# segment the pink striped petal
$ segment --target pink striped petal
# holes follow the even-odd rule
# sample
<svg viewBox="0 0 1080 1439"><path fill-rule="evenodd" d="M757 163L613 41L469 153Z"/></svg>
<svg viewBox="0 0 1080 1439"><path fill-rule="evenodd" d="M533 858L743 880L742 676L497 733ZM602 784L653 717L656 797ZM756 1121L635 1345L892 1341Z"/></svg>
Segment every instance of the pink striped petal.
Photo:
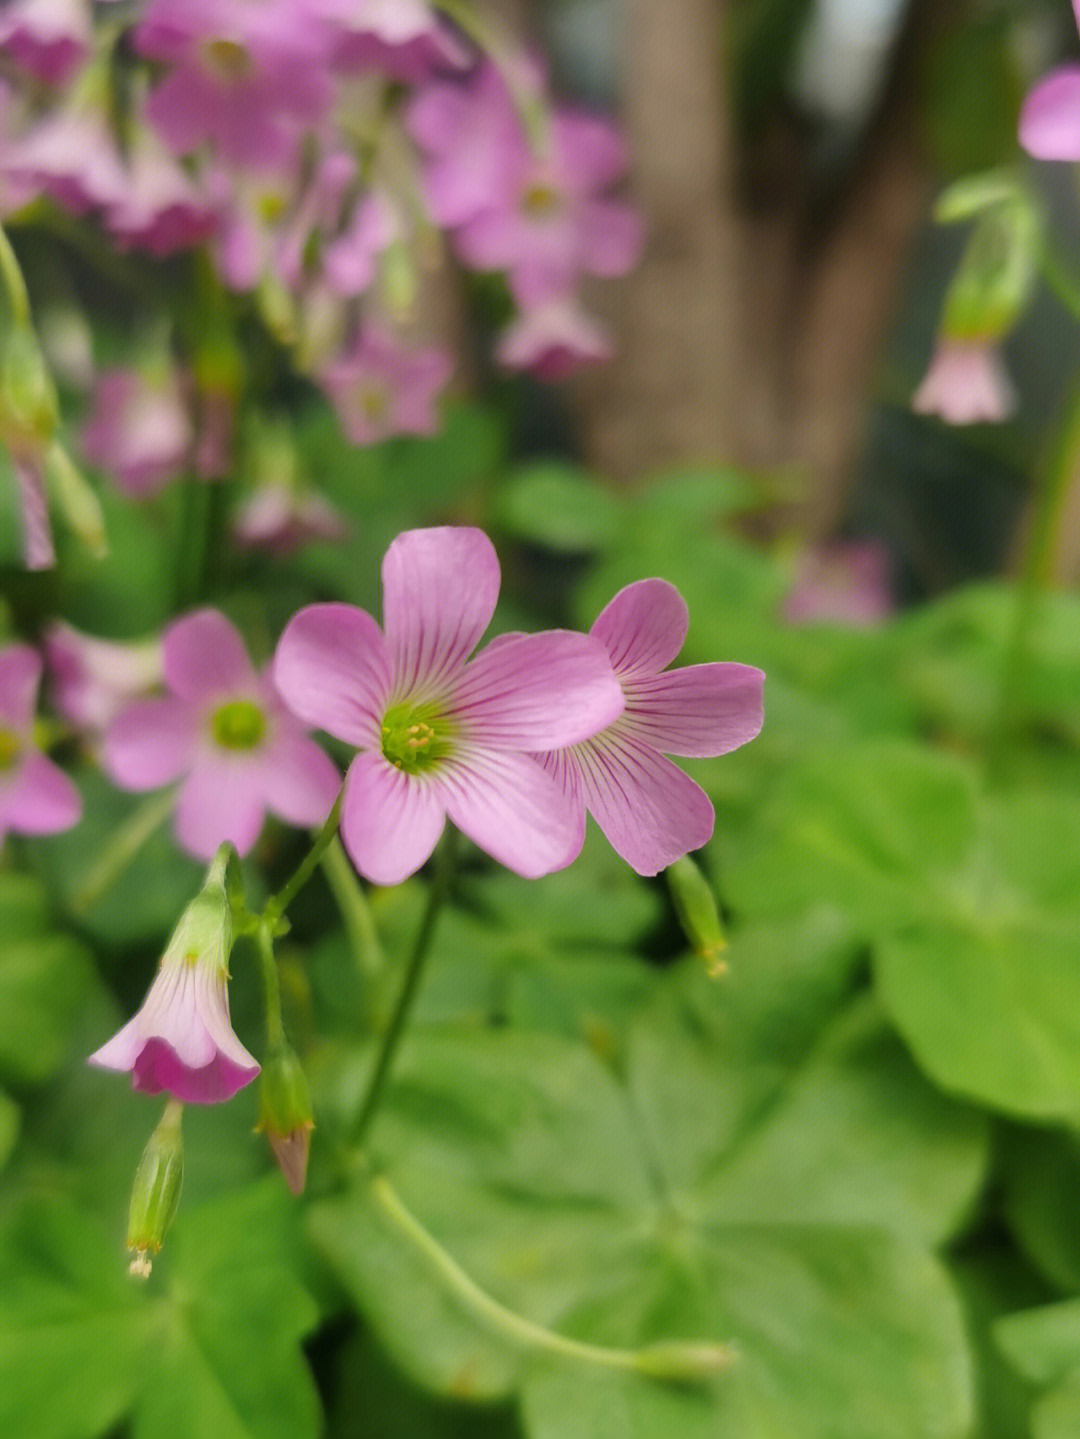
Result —
<svg viewBox="0 0 1080 1439"><path fill-rule="evenodd" d="M70 828L80 819L82 812L82 798L80 792L67 774L41 752L30 749L9 773L0 772L0 838L9 830L28 835L53 834Z"/></svg>
<svg viewBox="0 0 1080 1439"><path fill-rule="evenodd" d="M265 803L272 812L289 824L307 827L319 825L327 818L341 785L341 777L335 765L317 743L289 725L281 729L259 755L260 785Z"/></svg>
<svg viewBox="0 0 1080 1439"><path fill-rule="evenodd" d="M615 737L585 744L575 751L581 767L585 804L616 852L640 875L654 875L687 853L701 847L712 835L715 818L712 804L702 789L667 758L633 736L620 733Z"/></svg>
<svg viewBox="0 0 1080 1439"><path fill-rule="evenodd" d="M377 885L400 884L428 860L445 826L445 806L435 782L401 772L378 753L359 754L349 768L343 802L341 831L343 842L359 872Z"/></svg>
<svg viewBox="0 0 1080 1439"><path fill-rule="evenodd" d="M304 723L321 728L345 742L362 747L377 746L390 685L390 665L384 636L371 616L359 609L339 602L309 606L298 613L288 624L279 642L273 665L273 681L286 704Z"/></svg>
<svg viewBox="0 0 1080 1439"><path fill-rule="evenodd" d="M252 849L262 828L266 805L263 797L259 765L248 756L237 757L214 754L199 757L180 789L175 820L175 834L182 848L196 858L209 861L223 842L231 841L242 857Z"/></svg>
<svg viewBox="0 0 1080 1439"><path fill-rule="evenodd" d="M157 788L175 780L187 769L198 738L199 717L191 705L180 699L166 697L133 702L123 710L109 726L103 743L102 762L108 776L122 788L139 791Z"/></svg>
<svg viewBox="0 0 1080 1439"><path fill-rule="evenodd" d="M395 695L420 699L436 697L450 687L491 621L499 592L500 570L494 547L482 530L464 527L441 527L404 532L391 543L383 562L385 636L393 666Z"/></svg>
<svg viewBox="0 0 1080 1439"><path fill-rule="evenodd" d="M482 751L468 753L439 776L439 789L451 820L478 846L509 869L526 878L535 878L566 867L577 857L584 839L584 813L535 759L528 755Z"/></svg>
<svg viewBox="0 0 1080 1439"><path fill-rule="evenodd" d="M32 726L35 711L37 692L43 669L43 662L37 651L27 644L15 643L0 650L0 723L19 733L28 732Z"/></svg>
<svg viewBox="0 0 1080 1439"><path fill-rule="evenodd" d="M714 756L724 754L752 740L760 731L763 721L763 672L751 666L734 663L713 663L687 667L625 682L627 711L619 728L622 733L631 733L661 753L685 756Z"/></svg>
<svg viewBox="0 0 1080 1439"><path fill-rule="evenodd" d="M645 579L626 586L615 595L595 621L589 632L605 645L617 674L623 679L659 673L679 654L686 636L689 620L687 607L678 590L667 581L660 579Z"/></svg>
<svg viewBox="0 0 1080 1439"><path fill-rule="evenodd" d="M622 711L624 703L621 688L602 645L592 637L568 631L550 631L535 635L510 635L498 637L468 665L452 699L451 713L461 719L468 738L500 749L538 751L575 744L605 729Z"/></svg>
<svg viewBox="0 0 1080 1439"><path fill-rule="evenodd" d="M1019 122L1019 139L1022 146L1036 159L1075 161L1080 159L1080 66L1065 66L1053 72L1029 92L1022 106Z"/></svg>
<svg viewBox="0 0 1080 1439"><path fill-rule="evenodd" d="M168 687L183 699L197 701L254 688L255 675L243 641L236 629L219 611L204 609L178 620L167 629L163 637L163 669Z"/></svg>

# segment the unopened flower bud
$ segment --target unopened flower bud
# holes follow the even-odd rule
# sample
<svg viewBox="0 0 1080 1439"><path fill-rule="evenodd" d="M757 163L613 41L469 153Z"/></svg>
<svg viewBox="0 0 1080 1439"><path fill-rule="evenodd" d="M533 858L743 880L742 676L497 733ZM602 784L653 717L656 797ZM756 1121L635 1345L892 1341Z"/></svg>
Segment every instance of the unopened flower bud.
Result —
<svg viewBox="0 0 1080 1439"><path fill-rule="evenodd" d="M673 1383L690 1384L703 1382L731 1365L736 1356L731 1346L718 1343L699 1341L661 1341L637 1351L636 1360L639 1371L650 1378Z"/></svg>
<svg viewBox="0 0 1080 1439"><path fill-rule="evenodd" d="M146 1145L137 1168L131 1197L126 1245L134 1254L130 1269L133 1275L144 1278L151 1272L151 1256L158 1253L177 1210L183 1180L183 1146L181 1130L182 1104L171 1099L167 1104L161 1120Z"/></svg>
<svg viewBox="0 0 1080 1439"><path fill-rule="evenodd" d="M297 1055L290 1045L283 1044L270 1055L263 1067L260 1088L260 1116L257 1130L265 1134L286 1182L293 1193L298 1195L304 1190L310 1143L310 1133L314 1126L308 1083Z"/></svg>
<svg viewBox="0 0 1080 1439"><path fill-rule="evenodd" d="M0 439L18 459L39 459L49 450L59 425L59 405L55 387L36 334L30 324L17 322L4 328L0 348Z"/></svg>
<svg viewBox="0 0 1080 1439"><path fill-rule="evenodd" d="M683 856L667 868L666 874L676 914L685 935L695 953L707 962L709 973L715 977L724 971L725 965L718 957L727 944L715 897L707 881L694 861L688 856Z"/></svg>
<svg viewBox="0 0 1080 1439"><path fill-rule="evenodd" d="M940 331L945 340L987 341L1000 339L1014 328L1035 289L1038 228L1028 205L1017 202L993 207L978 218L963 257L946 296Z"/></svg>

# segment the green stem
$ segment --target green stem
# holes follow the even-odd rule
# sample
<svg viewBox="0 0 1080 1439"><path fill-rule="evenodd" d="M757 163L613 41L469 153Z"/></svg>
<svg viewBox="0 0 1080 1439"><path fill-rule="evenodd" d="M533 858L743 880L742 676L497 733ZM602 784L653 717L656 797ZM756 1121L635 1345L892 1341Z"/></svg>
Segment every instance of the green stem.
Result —
<svg viewBox="0 0 1080 1439"><path fill-rule="evenodd" d="M1039 268L1048 286L1062 304L1076 320L1080 320L1080 278L1072 273L1067 265L1049 244L1043 243L1038 258Z"/></svg>
<svg viewBox="0 0 1080 1439"><path fill-rule="evenodd" d="M702 1381L729 1364L733 1356L729 1347L710 1341L670 1342L647 1346L639 1350L625 1350L579 1341L557 1333L517 1314L485 1292L455 1261L404 1204L387 1179L380 1175L369 1179L369 1195L384 1217L422 1254L437 1277L470 1316L505 1341L525 1351L541 1351L586 1364L678 1382Z"/></svg>
<svg viewBox="0 0 1080 1439"><path fill-rule="evenodd" d="M448 894L453 874L456 849L456 830L449 825L436 857L436 870L428 896L425 909L390 1022L384 1034L381 1047L353 1133L354 1142L359 1146L363 1141L378 1109L389 1073L408 1020L430 946L439 913Z"/></svg>
<svg viewBox="0 0 1080 1439"><path fill-rule="evenodd" d="M369 904L339 840L335 837L320 858L324 874L345 925L351 952L363 979L371 979L384 968L384 959Z"/></svg>
<svg viewBox="0 0 1080 1439"><path fill-rule="evenodd" d="M527 132L531 146L538 157L547 154L550 147L550 117L537 91L525 82L520 61L514 56L498 31L484 20L466 0L434 0L435 9L439 10L491 60L501 73Z"/></svg>
<svg viewBox="0 0 1080 1439"><path fill-rule="evenodd" d="M191 608L203 598L205 591L209 540L211 495L209 483L188 474L181 482L179 529L179 541L177 545L176 608L181 611Z"/></svg>
<svg viewBox="0 0 1080 1439"><path fill-rule="evenodd" d="M284 1046L285 1038L282 1014L279 971L274 953L273 928L264 915L255 931L255 940L260 962L260 968L264 997L268 1054Z"/></svg>
<svg viewBox="0 0 1080 1439"><path fill-rule="evenodd" d="M299 891L309 879L336 835L340 817L343 789L339 792L328 817L315 839L308 853L281 890L268 901L263 912L263 917L273 929Z"/></svg>
<svg viewBox="0 0 1080 1439"><path fill-rule="evenodd" d="M31 309L28 291L19 262L4 230L0 226L0 277L10 303L12 321L18 326L29 326L31 322Z"/></svg>
<svg viewBox="0 0 1080 1439"><path fill-rule="evenodd" d="M991 735L989 765L992 774L999 773L1004 754L1021 721L1030 678L1031 638L1038 612L1041 592L1053 582L1056 547L1060 523L1072 482L1080 469L1080 390L1069 398L1064 421L1056 438L1045 474L1040 478L1031 525L1021 565L1012 628L1003 661L997 711Z"/></svg>
<svg viewBox="0 0 1080 1439"><path fill-rule="evenodd" d="M76 914L85 914L126 868L143 845L170 815L175 807L175 790L171 787L161 793L153 795L136 809L111 836L106 846L88 872L72 900L72 907Z"/></svg>

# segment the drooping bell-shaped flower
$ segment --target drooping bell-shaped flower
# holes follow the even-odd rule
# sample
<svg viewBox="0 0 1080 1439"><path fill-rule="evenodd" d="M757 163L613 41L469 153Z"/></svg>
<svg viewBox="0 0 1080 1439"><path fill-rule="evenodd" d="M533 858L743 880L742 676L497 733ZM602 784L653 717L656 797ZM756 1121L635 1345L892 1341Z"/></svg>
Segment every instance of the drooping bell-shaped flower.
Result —
<svg viewBox="0 0 1080 1439"><path fill-rule="evenodd" d="M235 1035L231 1024L228 999L228 960L232 942L231 914L223 880L224 862L215 861L204 887L184 912L166 948L156 976L140 1010L110 1040L91 1055L88 1062L96 1067L131 1072L133 1088L152 1095L163 1091L186 1103L213 1103L226 1100L260 1073L258 1064Z"/></svg>
<svg viewBox="0 0 1080 1439"><path fill-rule="evenodd" d="M625 711L595 737L540 756L580 814L591 813L615 850L640 874L651 876L709 840L715 823L713 807L705 792L666 756L718 756L754 739L762 725L763 672L738 663L713 663L666 670L681 648L688 629L688 609L676 588L662 579L646 579L625 587L607 605L589 631L606 649L625 696Z"/></svg>
<svg viewBox="0 0 1080 1439"><path fill-rule="evenodd" d="M934 351L927 372L912 398L912 408L917 413L937 416L949 424L997 423L1006 419L1013 413L1016 403L1015 391L997 344L993 342L954 340L946 338L940 341Z"/></svg>
<svg viewBox="0 0 1080 1439"><path fill-rule="evenodd" d="M383 563L384 627L362 610L336 603L309 606L291 620L279 643L273 671L278 688L296 714L359 749L347 775L342 808L342 838L359 871L376 884L397 884L416 871L431 854L448 819L500 863L529 878L564 867L577 856L583 837L583 819L530 753L551 745L576 744L610 724L623 708L622 694L602 644L588 636L561 631L500 637L469 659L493 616L500 583L499 564L490 540L478 529L445 527L404 532L391 544Z"/></svg>

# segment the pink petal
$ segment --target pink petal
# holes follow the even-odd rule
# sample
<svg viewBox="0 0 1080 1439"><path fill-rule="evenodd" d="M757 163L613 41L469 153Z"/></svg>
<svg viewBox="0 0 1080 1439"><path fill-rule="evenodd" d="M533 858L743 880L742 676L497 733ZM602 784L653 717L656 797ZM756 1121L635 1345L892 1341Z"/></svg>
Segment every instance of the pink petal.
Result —
<svg viewBox="0 0 1080 1439"><path fill-rule="evenodd" d="M134 702L123 710L110 725L105 735L101 761L109 777L122 788L139 791L157 788L178 778L188 767L198 736L199 718L192 706L182 700L166 697Z"/></svg>
<svg viewBox="0 0 1080 1439"><path fill-rule="evenodd" d="M377 885L400 884L428 860L445 826L445 808L440 791L433 781L403 774L378 753L358 754L348 772L342 810L341 837L359 872Z"/></svg>
<svg viewBox="0 0 1080 1439"><path fill-rule="evenodd" d="M376 622L363 610L341 603L310 605L293 617L280 638L273 665L273 681L286 704L301 720L351 744L364 747L378 746L381 722L390 686L390 666L385 639Z"/></svg>
<svg viewBox="0 0 1080 1439"><path fill-rule="evenodd" d="M624 680L659 673L677 656L685 640L689 621L687 606L676 588L663 579L645 579L626 586L614 596L591 627L590 633L605 645L616 673Z"/></svg>
<svg viewBox="0 0 1080 1439"><path fill-rule="evenodd" d="M714 756L724 754L750 741L759 733L763 722L763 671L738 663L714 663L681 668L658 675L625 682L627 709L620 731L632 734L662 753L684 756Z"/></svg>
<svg viewBox="0 0 1080 1439"><path fill-rule="evenodd" d="M700 848L712 835L715 820L712 804L702 789L667 758L631 735L621 733L578 747L575 752L581 767L585 803L614 849L640 875L654 875L690 851Z"/></svg>
<svg viewBox="0 0 1080 1439"><path fill-rule="evenodd" d="M592 637L568 631L551 631L535 635L508 635L497 638L469 663L452 696L451 713L460 718L469 738L500 749L535 751L567 747L600 732L615 720L622 711L624 702L621 688L601 643Z"/></svg>
<svg viewBox="0 0 1080 1439"><path fill-rule="evenodd" d="M152 1038L146 1042L134 1066L133 1088L146 1094L168 1093L185 1103L215 1103L227 1101L241 1088L252 1081L259 1072L259 1065L249 1055L250 1065L242 1066L215 1052L204 1066L193 1067L183 1063L164 1039Z"/></svg>
<svg viewBox="0 0 1080 1439"><path fill-rule="evenodd" d="M175 820L175 834L182 848L196 858L210 860L221 843L231 840L242 857L254 846L262 827L266 809L258 764L249 756L238 757L211 754L200 757L180 789Z"/></svg>
<svg viewBox="0 0 1080 1439"><path fill-rule="evenodd" d="M451 820L478 846L512 871L528 878L536 878L567 866L577 857L584 839L584 812L533 756L480 750L468 753L439 775L439 788Z"/></svg>
<svg viewBox="0 0 1080 1439"><path fill-rule="evenodd" d="M560 157L561 166L580 193L593 193L607 188L625 172L628 161L626 144L617 128L605 119L582 112L565 111L554 118L552 126L555 147Z"/></svg>
<svg viewBox="0 0 1080 1439"><path fill-rule="evenodd" d="M1019 139L1022 146L1037 159L1074 161L1080 159L1080 67L1066 66L1055 71L1033 88L1024 101L1019 119Z"/></svg>
<svg viewBox="0 0 1080 1439"><path fill-rule="evenodd" d="M387 645L392 659L395 692L417 699L442 693L458 675L492 619L498 595L501 571L492 542L480 529L462 527L444 527L406 531L391 543L383 562L384 620Z"/></svg>
<svg viewBox="0 0 1080 1439"><path fill-rule="evenodd" d="M139 1054L146 1042L138 1023L139 1016L135 1015L108 1041L88 1057L87 1062L96 1067L119 1071L132 1071Z"/></svg>
<svg viewBox="0 0 1080 1439"><path fill-rule="evenodd" d="M178 620L167 629L163 637L163 669L168 686L183 699L196 701L252 687L256 679L244 643L234 626L218 610L204 609Z"/></svg>
<svg viewBox="0 0 1080 1439"><path fill-rule="evenodd" d="M285 726L259 755L261 791L266 805L277 816L292 825L308 827L322 824L328 816L341 785L341 777L335 765L317 743L291 726Z"/></svg>
<svg viewBox="0 0 1080 1439"><path fill-rule="evenodd" d="M37 691L43 669L42 659L31 646L17 643L0 650L0 721L4 726L21 733L31 728L35 712Z"/></svg>
<svg viewBox="0 0 1080 1439"><path fill-rule="evenodd" d="M42 753L31 749L9 774L0 773L0 836L10 828L20 833L33 835L52 834L72 827L80 819L83 807L81 794L69 776Z"/></svg>

